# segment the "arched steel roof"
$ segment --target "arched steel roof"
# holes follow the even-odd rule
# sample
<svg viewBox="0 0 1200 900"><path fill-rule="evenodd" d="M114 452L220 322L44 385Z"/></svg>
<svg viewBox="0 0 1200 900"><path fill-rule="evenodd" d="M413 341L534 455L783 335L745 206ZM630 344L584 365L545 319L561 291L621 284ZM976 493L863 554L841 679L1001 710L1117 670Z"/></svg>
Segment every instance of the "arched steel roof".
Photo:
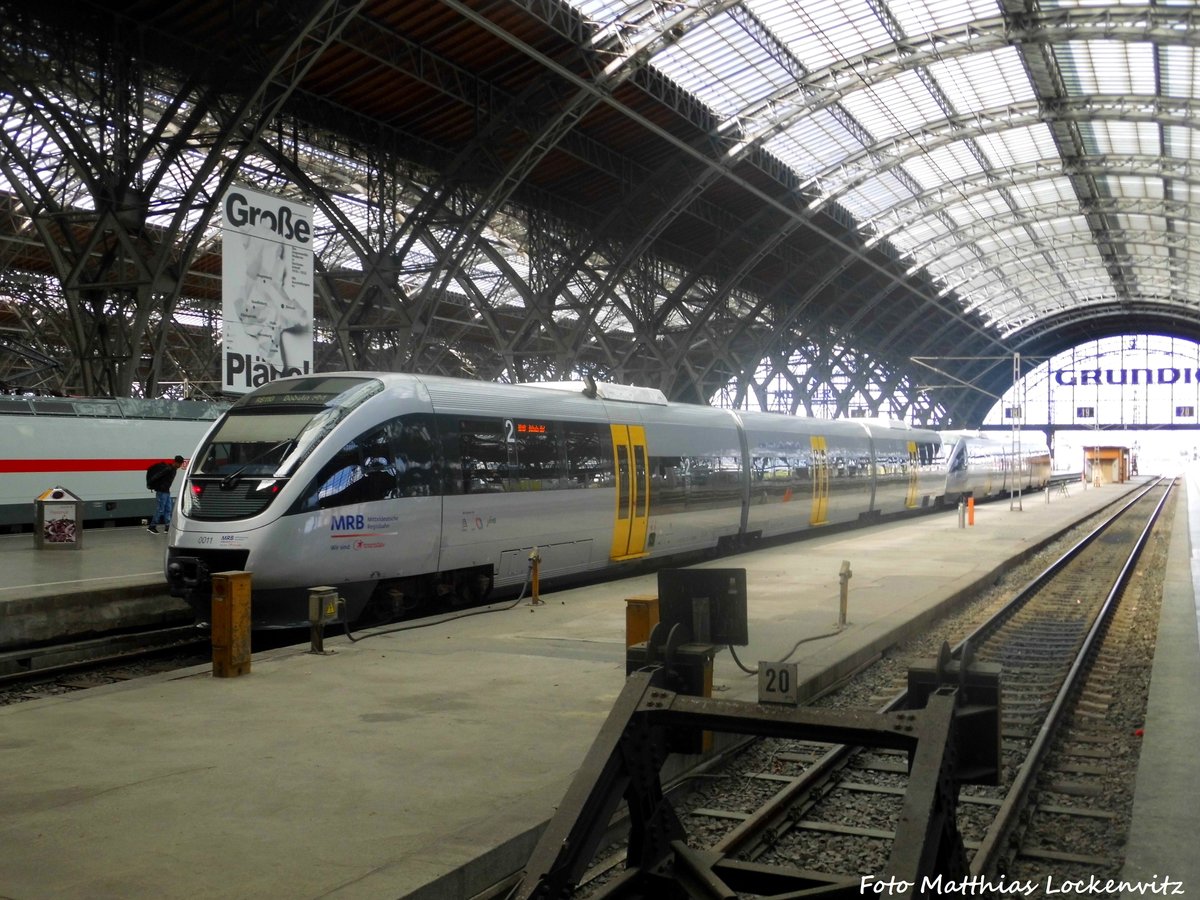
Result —
<svg viewBox="0 0 1200 900"><path fill-rule="evenodd" d="M563 0L376 0L273 3L221 0L96 1L82 4L5 3L17 14L4 38L80 71L95 63L44 29L68 26L98 48L113 47L174 77L170 88L141 79L141 103L198 146L201 129L184 127L193 104L228 133L213 140L232 161L239 141L259 143L256 165L274 167L308 194L346 192L354 167L379 183L403 161L420 172L405 182L405 220L378 245L343 251L365 283L419 244L432 270L459 270L487 235L496 280L516 285L524 315L496 310L484 278L460 285L465 303L480 312L493 338L508 333L507 357L538 352L584 361L589 340L611 369L657 381L672 395L697 399L746 366L807 341L865 352L887 373L914 372L911 357L942 358L958 380L997 395L1012 374L1006 355L1051 353L1084 338L1125 331L1200 332L1196 116L1200 95L1200 13L1193 2L1123 3L954 0L696 0L686 3ZM396 310L358 324L422 325L421 297L448 287L432 273L401 291ZM518 208L565 225L543 257L530 248L545 235L496 228L499 211ZM9 57L0 90L12 97L50 76L33 57ZM325 173L282 149L288 130L340 160ZM962 390L941 399L957 421L978 419L993 400ZM333 292L334 320L351 322L372 304ZM606 308L619 309L628 333L619 338L602 335ZM522 245L526 268L512 272L504 241Z"/></svg>

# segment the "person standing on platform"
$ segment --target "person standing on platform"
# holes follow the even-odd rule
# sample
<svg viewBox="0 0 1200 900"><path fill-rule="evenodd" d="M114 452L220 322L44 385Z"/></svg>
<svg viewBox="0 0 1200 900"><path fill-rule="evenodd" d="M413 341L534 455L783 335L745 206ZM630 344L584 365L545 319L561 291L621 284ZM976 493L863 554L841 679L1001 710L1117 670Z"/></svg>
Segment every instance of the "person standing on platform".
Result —
<svg viewBox="0 0 1200 900"><path fill-rule="evenodd" d="M163 533L168 533L172 510L172 497L171 492L176 472L184 464L184 458L177 454L172 461L162 461L152 464L146 471L146 486L155 492L157 501L157 508L147 527L147 531L158 534L157 524L160 520L164 526Z"/></svg>

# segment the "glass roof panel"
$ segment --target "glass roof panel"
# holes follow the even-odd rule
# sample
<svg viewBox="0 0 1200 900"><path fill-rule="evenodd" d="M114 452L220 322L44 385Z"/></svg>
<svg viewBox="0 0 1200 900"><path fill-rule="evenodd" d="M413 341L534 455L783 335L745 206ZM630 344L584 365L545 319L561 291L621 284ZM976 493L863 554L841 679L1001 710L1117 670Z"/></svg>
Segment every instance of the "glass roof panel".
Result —
<svg viewBox="0 0 1200 900"><path fill-rule="evenodd" d="M1060 156L1051 131L1045 124L1036 124L1031 126L1019 125L1001 132L995 132L979 136L976 141L997 165L1008 165L1035 162L1039 160L1057 160Z"/></svg>
<svg viewBox="0 0 1200 900"><path fill-rule="evenodd" d="M770 57L759 44L729 17L718 17L707 26L690 31L676 44L656 54L653 64L674 81L693 93L722 115L733 115L746 105L767 95L779 85L793 83L793 75L777 60Z"/></svg>
<svg viewBox="0 0 1200 900"><path fill-rule="evenodd" d="M1072 41L1056 48L1055 53L1064 84L1069 94L1076 96L1087 96L1106 93L1114 94L1131 92L1131 78L1128 65L1120 57L1121 43L1114 41ZM1097 67L1107 65L1109 70L1103 74ZM1102 77L1105 86L1101 86Z"/></svg>
<svg viewBox="0 0 1200 900"><path fill-rule="evenodd" d="M1175 125L1168 125L1163 127L1163 154L1168 157L1180 159L1193 160L1200 158L1200 136L1195 129L1182 127Z"/></svg>
<svg viewBox="0 0 1200 900"><path fill-rule="evenodd" d="M921 247L932 241L940 239L945 240L954 234L949 225L940 219L930 217L926 217L915 222L904 229L892 235L891 242L903 252L908 253L912 248Z"/></svg>
<svg viewBox="0 0 1200 900"><path fill-rule="evenodd" d="M931 189L940 185L957 183L968 175L981 173L983 169L976 157L964 143L961 142L936 148L918 157L906 161L905 169L924 189Z"/></svg>
<svg viewBox="0 0 1200 900"><path fill-rule="evenodd" d="M764 144L765 149L789 164L802 176L808 176L825 169L831 159L842 159L861 149L861 146L843 124L836 119L829 110L821 110L791 127Z"/></svg>
<svg viewBox="0 0 1200 900"><path fill-rule="evenodd" d="M877 142L908 133L914 124L940 120L945 115L915 72L903 72L898 77L877 85L871 90L858 90L845 97L841 103L869 133Z"/></svg>
<svg viewBox="0 0 1200 900"><path fill-rule="evenodd" d="M896 17L904 33L910 36L961 25L981 19L1000 15L999 5L993 0L899 0L888 4L892 15Z"/></svg>
<svg viewBox="0 0 1200 900"><path fill-rule="evenodd" d="M867 182L841 195L838 200L859 220L869 220L883 210L890 208L911 197L911 191L893 174L885 173L880 177Z"/></svg>
<svg viewBox="0 0 1200 900"><path fill-rule="evenodd" d="M871 3L861 0L750 0L744 5L776 33L787 30L792 36L788 46L805 67L811 70L825 67L848 57L855 57L872 48L889 45L890 39Z"/></svg>
<svg viewBox="0 0 1200 900"><path fill-rule="evenodd" d="M1170 259L1177 268L1200 236L1200 215L1189 211L1200 199L1200 132L1184 123L1155 120L1154 107L1143 99L1158 94L1192 100L1200 94L1200 64L1195 46L1157 46L1139 33L1128 39L1086 37L1098 24L1109 35L1126 8L1190 10L1195 0L1129 3L1118 0L1043 0L1040 9L1068 8L1078 11L1057 25L1083 38L1049 43L1045 69L1036 42L1003 46L989 30L1004 14L996 0L741 0L767 34L751 34L740 17L720 14L653 58L655 67L690 91L722 118L738 117L750 134L787 115L762 147L794 171L812 195L838 203L857 220L859 233L882 237L934 279L944 275L965 307L988 308L1003 330L1065 303L1120 294L1113 281L1160 277L1104 265L1096 244L1127 239L1122 253L1141 259ZM793 91L782 103L750 105L791 90L800 76L844 65L858 59L852 78L843 77L835 105L804 110L805 96ZM571 0L595 20L607 21L639 4ZM1062 115L1048 119L1059 84L1068 92ZM929 34L946 32L945 52L927 54ZM975 26L970 43L952 36L963 25ZM1090 219L1078 212L1086 207L1103 213Z"/></svg>
<svg viewBox="0 0 1200 900"><path fill-rule="evenodd" d="M1159 126L1151 122L1141 122L1101 120L1080 123L1080 131L1088 150L1095 155L1142 155L1157 156L1160 149Z"/></svg>
<svg viewBox="0 0 1200 900"><path fill-rule="evenodd" d="M1194 98L1200 95L1200 66L1195 48L1176 46L1165 46L1159 49L1158 59L1159 73L1163 94L1172 97Z"/></svg>
<svg viewBox="0 0 1200 900"><path fill-rule="evenodd" d="M1010 190L1011 195L1016 198L1018 203L1027 208L1038 208L1076 198L1076 193L1073 186L1068 178L1063 177L1045 178L1013 186Z"/></svg>
<svg viewBox="0 0 1200 900"><path fill-rule="evenodd" d="M929 65L929 71L956 110L963 112L986 109L1012 103L1029 101L1035 98L1035 93L1016 48L1004 48L996 51L946 59Z"/></svg>
<svg viewBox="0 0 1200 900"><path fill-rule="evenodd" d="M996 216L1003 216L1011 210L1007 197L996 190L984 193L979 193L959 204L954 204L948 209L948 213L961 225L965 225Z"/></svg>

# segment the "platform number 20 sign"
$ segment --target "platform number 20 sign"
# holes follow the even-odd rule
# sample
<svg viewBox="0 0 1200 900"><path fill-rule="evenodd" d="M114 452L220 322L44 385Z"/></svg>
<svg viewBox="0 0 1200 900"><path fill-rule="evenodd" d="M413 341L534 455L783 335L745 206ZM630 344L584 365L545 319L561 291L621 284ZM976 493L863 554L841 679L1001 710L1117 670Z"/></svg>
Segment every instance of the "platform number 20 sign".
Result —
<svg viewBox="0 0 1200 900"><path fill-rule="evenodd" d="M758 698L760 703L772 703L794 705L798 705L798 687L797 683L798 665L793 663L760 662L758 666Z"/></svg>

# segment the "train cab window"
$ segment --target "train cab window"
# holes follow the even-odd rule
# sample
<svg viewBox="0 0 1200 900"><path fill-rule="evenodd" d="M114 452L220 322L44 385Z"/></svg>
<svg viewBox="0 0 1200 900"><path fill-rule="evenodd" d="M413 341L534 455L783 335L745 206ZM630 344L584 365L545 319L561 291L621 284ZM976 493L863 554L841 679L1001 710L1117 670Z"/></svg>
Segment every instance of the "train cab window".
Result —
<svg viewBox="0 0 1200 900"><path fill-rule="evenodd" d="M382 425L345 444L332 459L324 465L297 506L299 512L388 499L398 496L397 473L389 428Z"/></svg>
<svg viewBox="0 0 1200 900"><path fill-rule="evenodd" d="M967 461L966 442L961 441L956 444L951 452L947 469L948 473L959 473L966 471Z"/></svg>
<svg viewBox="0 0 1200 900"><path fill-rule="evenodd" d="M309 413L287 414L270 413L229 415L221 423L217 431L196 454L193 474L204 476L240 476L244 478L264 477L276 474L297 445L298 436L312 417Z"/></svg>

